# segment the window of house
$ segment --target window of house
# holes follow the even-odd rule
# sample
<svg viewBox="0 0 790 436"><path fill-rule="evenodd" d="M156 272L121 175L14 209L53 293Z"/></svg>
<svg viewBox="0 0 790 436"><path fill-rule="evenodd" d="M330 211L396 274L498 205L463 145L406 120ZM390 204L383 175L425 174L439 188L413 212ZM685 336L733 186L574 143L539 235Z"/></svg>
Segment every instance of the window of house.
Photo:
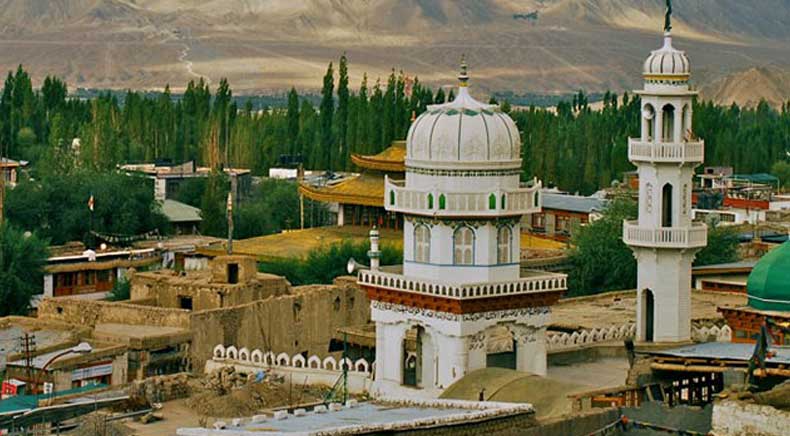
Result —
<svg viewBox="0 0 790 436"><path fill-rule="evenodd" d="M425 225L418 225L414 231L414 258L415 262L424 263L430 262L430 229Z"/></svg>
<svg viewBox="0 0 790 436"><path fill-rule="evenodd" d="M440 194L439 199L439 208L440 210L444 210L446 207L446 198L444 194Z"/></svg>
<svg viewBox="0 0 790 436"><path fill-rule="evenodd" d="M468 227L459 227L454 234L454 252L453 263L457 265L470 265L474 264L474 233L472 229Z"/></svg>
<svg viewBox="0 0 790 436"><path fill-rule="evenodd" d="M561 233L568 233L570 229L570 218L566 216L558 215L556 218L556 232Z"/></svg>
<svg viewBox="0 0 790 436"><path fill-rule="evenodd" d="M497 236L497 262L500 264L506 264L511 262L511 249L512 233L510 227L504 226L499 228Z"/></svg>
<svg viewBox="0 0 790 436"><path fill-rule="evenodd" d="M545 228L545 214L543 213L536 213L532 215L532 227L541 229Z"/></svg>
<svg viewBox="0 0 790 436"><path fill-rule="evenodd" d="M96 272L96 281L99 283L106 283L111 281L110 278L110 270L102 270Z"/></svg>
<svg viewBox="0 0 790 436"><path fill-rule="evenodd" d="M496 197L494 194L490 194L489 199L489 209L491 210L495 210L496 208Z"/></svg>
<svg viewBox="0 0 790 436"><path fill-rule="evenodd" d="M433 209L434 203L434 199L432 194L428 194L427 201L428 199L428 209Z"/></svg>

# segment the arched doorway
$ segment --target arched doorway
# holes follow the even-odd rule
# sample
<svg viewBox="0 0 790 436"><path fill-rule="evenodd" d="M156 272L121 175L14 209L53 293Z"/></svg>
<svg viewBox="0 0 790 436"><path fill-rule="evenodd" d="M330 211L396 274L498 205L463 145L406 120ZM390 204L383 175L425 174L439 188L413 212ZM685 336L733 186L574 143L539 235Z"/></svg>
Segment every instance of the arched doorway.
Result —
<svg viewBox="0 0 790 436"><path fill-rule="evenodd" d="M653 291L649 289L643 290L644 324L644 340L651 343L654 339L655 305Z"/></svg>
<svg viewBox="0 0 790 436"><path fill-rule="evenodd" d="M433 342L431 335L427 333L424 327L420 326L414 326L407 330L403 340L402 385L422 388L431 387L435 384L436 361Z"/></svg>
<svg viewBox="0 0 790 436"><path fill-rule="evenodd" d="M673 187L670 183L666 183L662 189L662 227L668 228L673 226L673 208L672 210L673 202Z"/></svg>
<svg viewBox="0 0 790 436"><path fill-rule="evenodd" d="M516 355L517 349L517 345L513 332L506 325L500 325L486 329L486 367L492 367L512 369L516 369L517 363Z"/></svg>

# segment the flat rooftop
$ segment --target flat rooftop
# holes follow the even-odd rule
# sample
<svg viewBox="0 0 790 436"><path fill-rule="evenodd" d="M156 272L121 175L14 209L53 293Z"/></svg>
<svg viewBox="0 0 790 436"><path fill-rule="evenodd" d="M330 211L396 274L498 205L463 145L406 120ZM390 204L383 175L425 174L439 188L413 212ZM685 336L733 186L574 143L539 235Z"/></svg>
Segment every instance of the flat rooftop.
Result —
<svg viewBox="0 0 790 436"><path fill-rule="evenodd" d="M37 329L14 325L0 326L0 352L10 354L23 352L21 339L26 332L32 336L37 349L44 349L69 342L73 340L75 332L64 329L64 330L44 328Z"/></svg>
<svg viewBox="0 0 790 436"><path fill-rule="evenodd" d="M748 361L753 354L755 345L746 343L716 342L708 342L666 350L649 352L651 355L684 358L707 359L721 359L741 361ZM766 358L766 362L781 365L790 364L790 347L784 347L770 346L769 350L775 354Z"/></svg>
<svg viewBox="0 0 790 436"><path fill-rule="evenodd" d="M560 327L574 329L587 329L616 326L636 322L636 291L623 291L621 292L610 292L591 296L562 299L556 305L552 306L552 325ZM692 306L691 310L692 320L709 320L722 319L722 315L717 311L717 307L733 308L746 306L748 297L744 294L711 291L693 290L691 294L692 298Z"/></svg>
<svg viewBox="0 0 790 436"><path fill-rule="evenodd" d="M352 407L344 407L338 411L329 411L322 413L309 412L302 416L289 415L286 419L278 419L269 418L259 422L249 420L238 427L231 427L221 430L198 428L182 428L177 431L177 435L186 436L228 435L237 436L311 435L326 434L374 434L378 431L406 430L444 423L466 422L487 417L494 417L533 413L532 405L526 404L484 403L465 401L440 400L404 401L394 402L365 402Z"/></svg>
<svg viewBox="0 0 790 436"><path fill-rule="evenodd" d="M311 250L349 240L355 243L365 242L369 240L370 227L354 226L326 226L292 231L241 240L234 240L233 245L234 253L250 255L260 258L301 258L306 256ZM387 229L380 229L381 244L402 246L403 232ZM205 249L201 251L210 255L225 254L223 247L215 249Z"/></svg>

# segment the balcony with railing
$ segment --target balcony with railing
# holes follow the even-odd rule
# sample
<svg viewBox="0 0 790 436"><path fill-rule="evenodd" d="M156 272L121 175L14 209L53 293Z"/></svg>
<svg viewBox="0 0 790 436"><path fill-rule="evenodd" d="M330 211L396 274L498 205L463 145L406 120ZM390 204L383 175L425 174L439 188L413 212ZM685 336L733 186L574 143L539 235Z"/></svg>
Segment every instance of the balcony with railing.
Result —
<svg viewBox="0 0 790 436"><path fill-rule="evenodd" d="M623 228L623 240L627 245L631 246L655 248L675 248L679 249L700 248L707 245L707 225L699 223L694 223L688 227L655 228L651 227L640 227L637 221L625 221Z"/></svg>
<svg viewBox="0 0 790 436"><path fill-rule="evenodd" d="M528 272L519 279L505 282L494 282L463 284L455 284L407 277L403 275L380 271L362 270L358 275L358 284L384 289L457 300L469 300L474 299L565 291L567 287L567 276L563 274L550 273L540 271Z"/></svg>
<svg viewBox="0 0 790 436"><path fill-rule="evenodd" d="M487 192L446 192L406 188L404 183L387 179L385 186L385 206L387 210L413 214L443 217L488 216L520 215L541 212L540 193L541 183L523 184L517 189Z"/></svg>
<svg viewBox="0 0 790 436"><path fill-rule="evenodd" d="M702 163L704 160L704 141L700 140L691 142L667 143L657 143L640 141L641 139L629 138L629 160L633 162L672 163Z"/></svg>

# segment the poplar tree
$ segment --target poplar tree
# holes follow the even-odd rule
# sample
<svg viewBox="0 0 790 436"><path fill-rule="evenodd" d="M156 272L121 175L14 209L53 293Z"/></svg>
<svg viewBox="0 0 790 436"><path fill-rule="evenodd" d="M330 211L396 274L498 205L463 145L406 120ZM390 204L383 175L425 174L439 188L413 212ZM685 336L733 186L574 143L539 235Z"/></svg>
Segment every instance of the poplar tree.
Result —
<svg viewBox="0 0 790 436"><path fill-rule="evenodd" d="M320 117L321 121L320 126L321 131L320 136L320 146L316 157L315 166L321 169L332 170L331 166L334 154L333 128L334 110L334 75L333 64L330 62L323 80L322 97L320 105Z"/></svg>
<svg viewBox="0 0 790 436"><path fill-rule="evenodd" d="M292 87L288 94L287 109L286 118L287 116L288 144L288 154L294 155L300 153L298 145L300 124L299 121L300 116L299 111L299 97L296 89Z"/></svg>
<svg viewBox="0 0 790 436"><path fill-rule="evenodd" d="M332 163L332 168L337 169L344 169L348 167L349 163L349 147L347 143L349 108L349 97L348 80L347 59L344 53L340 59L338 68L339 74L337 92L338 101L336 115L336 129L337 131L336 144L338 148L336 156L336 161Z"/></svg>

